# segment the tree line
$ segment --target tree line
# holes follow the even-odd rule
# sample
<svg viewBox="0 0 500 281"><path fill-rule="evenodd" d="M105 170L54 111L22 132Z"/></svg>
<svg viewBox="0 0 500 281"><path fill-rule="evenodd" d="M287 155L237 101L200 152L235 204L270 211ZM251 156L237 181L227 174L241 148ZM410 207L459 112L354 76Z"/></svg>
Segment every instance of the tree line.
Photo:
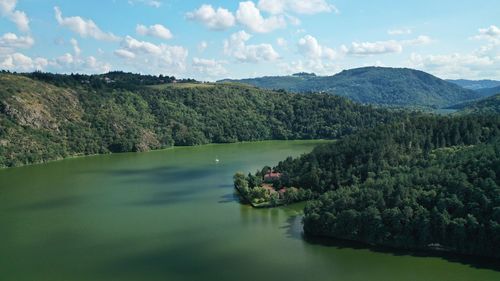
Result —
<svg viewBox="0 0 500 281"><path fill-rule="evenodd" d="M319 146L311 153L296 159L287 158L274 169L286 175L284 185L305 188L322 194L319 199L309 202L305 209L304 228L307 234L338 238L408 249L426 249L435 248L459 253L500 257L500 115L482 115L452 117L420 116L362 131L331 144Z"/></svg>

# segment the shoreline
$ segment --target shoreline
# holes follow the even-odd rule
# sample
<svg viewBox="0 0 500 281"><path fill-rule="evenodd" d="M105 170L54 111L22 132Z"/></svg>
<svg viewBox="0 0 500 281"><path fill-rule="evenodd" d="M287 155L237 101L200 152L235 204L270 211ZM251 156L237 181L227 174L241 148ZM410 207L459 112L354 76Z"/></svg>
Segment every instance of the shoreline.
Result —
<svg viewBox="0 0 500 281"><path fill-rule="evenodd" d="M210 143L197 145L187 146L173 146L155 149L144 151L133 151L113 153L113 152L106 153L88 154L77 154L66 157L61 157L41 162L36 162L27 164L23 164L14 166L0 166L0 171L9 169L26 167L46 164L68 160L99 156L120 155L128 154L147 153L151 153L165 151L174 149L189 148L194 148L207 146L226 145L235 144L233 145L242 144L258 143L271 142L298 142L303 141L314 142L318 142L319 144L332 142L336 139L295 139L287 140L273 139L268 140L244 141L239 142L225 143Z"/></svg>

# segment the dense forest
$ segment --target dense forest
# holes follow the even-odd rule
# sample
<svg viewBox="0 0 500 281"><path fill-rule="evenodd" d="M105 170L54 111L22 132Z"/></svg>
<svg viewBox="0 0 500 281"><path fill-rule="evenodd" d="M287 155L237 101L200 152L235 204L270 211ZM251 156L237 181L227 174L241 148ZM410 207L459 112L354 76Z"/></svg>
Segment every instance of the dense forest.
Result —
<svg viewBox="0 0 500 281"><path fill-rule="evenodd" d="M198 83L188 80L177 81L174 77L162 77L146 76L117 72L101 75L59 75L43 73L16 74L0 73L0 167L8 167L41 162L77 155L85 155L118 152L141 151L169 147L175 145L191 145L274 139L331 139L350 134L362 128L368 128L400 118L408 114L359 105L344 98L323 94L304 95L270 91L243 85Z"/></svg>
<svg viewBox="0 0 500 281"><path fill-rule="evenodd" d="M319 199L311 201L305 208L304 229L307 234L359 241L371 244L410 249L423 249L436 248L460 253L500 257L500 116L496 114L487 116L473 115L454 117L420 116L360 131L331 144L319 146L312 152L296 159L289 158L279 163L275 170L283 174L281 183L285 186L296 186L323 194Z"/></svg>
<svg viewBox="0 0 500 281"><path fill-rule="evenodd" d="M441 108L483 97L480 93L467 89L424 72L411 69L399 68L366 67L342 71L334 76L318 76L306 73L299 73L291 76L271 77L237 80L229 80L268 89L284 89L288 91L305 93L310 92L323 92L346 97L354 101L366 104L372 104L397 107L407 107L427 109L432 108Z"/></svg>
<svg viewBox="0 0 500 281"><path fill-rule="evenodd" d="M477 101L460 104L450 108L453 109L458 110L458 114L500 114L500 92L499 94Z"/></svg>

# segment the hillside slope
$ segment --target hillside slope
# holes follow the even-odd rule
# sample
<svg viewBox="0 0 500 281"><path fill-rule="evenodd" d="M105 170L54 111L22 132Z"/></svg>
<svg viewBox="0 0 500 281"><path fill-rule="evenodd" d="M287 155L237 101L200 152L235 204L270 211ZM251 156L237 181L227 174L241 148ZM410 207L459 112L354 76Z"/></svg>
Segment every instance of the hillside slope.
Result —
<svg viewBox="0 0 500 281"><path fill-rule="evenodd" d="M128 82L127 74L120 74L120 82L113 82L106 76L80 76L48 75L36 73L28 76L40 78L35 80L22 75L0 74L0 167L37 163L72 156L117 152L142 151L178 145L190 145L273 139L300 139L333 138L352 133L360 128L369 127L398 118L404 114L355 104L345 99L324 94L306 95L273 92L240 85L186 83L153 85L138 85ZM138 78L131 75L132 82Z"/></svg>
<svg viewBox="0 0 500 281"><path fill-rule="evenodd" d="M374 245L381 245L407 249L441 249L464 254L481 255L500 258L500 116L465 115L452 117L426 116L385 125L348 136L336 142L318 147L312 152L296 159L288 158L273 169L281 173L280 184L286 187L300 187L323 195L309 203L305 208L304 229L306 234L358 241Z"/></svg>
<svg viewBox="0 0 500 281"><path fill-rule="evenodd" d="M445 80L447 81L455 84L467 89L478 91L476 90L498 87L500 86L500 81L492 80L474 80L460 79L454 80L448 79L450 80Z"/></svg>
<svg viewBox="0 0 500 281"><path fill-rule="evenodd" d="M486 88L478 90L477 91L481 96L486 97L492 96L493 95L500 94L500 86L496 86L498 87L488 88Z"/></svg>
<svg viewBox="0 0 500 281"><path fill-rule="evenodd" d="M496 95L492 96L478 101L466 103L454 106L453 105L452 109L460 110L457 112L460 114L500 114L500 94Z"/></svg>
<svg viewBox="0 0 500 281"><path fill-rule="evenodd" d="M356 69L346 70L333 76L298 75L277 77L265 77L252 79L234 80L224 80L243 83L267 89L282 89L295 92L324 92L346 97L354 101L362 103L402 107L422 107L441 108L462 102L476 99L482 97L477 93L443 80L424 72L411 69L374 67L365 67Z"/></svg>

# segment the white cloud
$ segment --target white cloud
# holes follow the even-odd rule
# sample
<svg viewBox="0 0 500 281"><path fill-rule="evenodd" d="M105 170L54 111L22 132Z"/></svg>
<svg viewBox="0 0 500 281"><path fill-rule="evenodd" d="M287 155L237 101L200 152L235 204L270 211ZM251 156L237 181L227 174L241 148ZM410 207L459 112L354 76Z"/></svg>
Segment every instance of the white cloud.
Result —
<svg viewBox="0 0 500 281"><path fill-rule="evenodd" d="M0 37L0 49L7 50L11 50L21 48L25 49L30 48L34 45L34 39L30 36L19 36L13 33L6 33Z"/></svg>
<svg viewBox="0 0 500 281"><path fill-rule="evenodd" d="M208 47L208 43L205 41L201 41L198 45L198 50L200 53L204 52L207 48Z"/></svg>
<svg viewBox="0 0 500 281"><path fill-rule="evenodd" d="M170 30L164 26L160 24L156 24L148 27L144 25L137 25L136 30L136 31L139 35L156 37L158 38L167 40L172 38L173 36Z"/></svg>
<svg viewBox="0 0 500 281"><path fill-rule="evenodd" d="M493 43L498 44L500 44L500 28L494 25L492 25L487 28L482 28L477 31L479 31L479 35L474 36L473 39L482 40L486 40Z"/></svg>
<svg viewBox="0 0 500 281"><path fill-rule="evenodd" d="M280 68L287 74L291 74L301 72L312 72L321 75L331 75L340 71L340 67L336 64L322 61L321 59L309 59L311 60L304 61L300 60L283 63L280 64Z"/></svg>
<svg viewBox="0 0 500 281"><path fill-rule="evenodd" d="M119 50L115 50L114 53L116 55L119 57L126 59L133 59L137 56L132 52L124 49L117 49Z"/></svg>
<svg viewBox="0 0 500 281"><path fill-rule="evenodd" d="M285 0L260 0L258 3L258 7L263 11L273 14L279 14L284 13L287 7L287 1Z"/></svg>
<svg viewBox="0 0 500 281"><path fill-rule="evenodd" d="M54 67L59 71L67 73L71 72L86 73L102 73L109 72L112 66L108 63L99 61L93 56L90 56L83 59L75 55L69 53L65 53L64 55L58 57L54 60L49 62L50 65Z"/></svg>
<svg viewBox="0 0 500 281"><path fill-rule="evenodd" d="M304 14L311 15L321 13L329 13L333 12L338 13L339 11L335 6L331 4L324 0L260 0L258 5L260 10L273 14L281 14L286 12L290 12L298 14Z"/></svg>
<svg viewBox="0 0 500 281"><path fill-rule="evenodd" d="M339 13L339 10L333 5L324 0L288 0L290 9L296 13L303 14L314 14L326 12L332 12Z"/></svg>
<svg viewBox="0 0 500 281"><path fill-rule="evenodd" d="M277 38L276 41L277 45L281 47L286 49L288 45L288 44L287 40L281 37Z"/></svg>
<svg viewBox="0 0 500 281"><path fill-rule="evenodd" d="M194 11L187 13L186 16L189 20L200 22L210 29L215 30L224 30L229 28L235 25L235 18L231 12L226 9L220 7L216 10L210 5L205 4L201 6L201 7Z"/></svg>
<svg viewBox="0 0 500 281"><path fill-rule="evenodd" d="M81 52L81 50L79 46L78 41L76 39L72 38L71 40L70 38L70 44L72 45L73 49L74 52L76 56L80 56Z"/></svg>
<svg viewBox="0 0 500 281"><path fill-rule="evenodd" d="M407 35L412 34L412 30L410 29L391 29L393 30L389 30L386 32L390 35Z"/></svg>
<svg viewBox="0 0 500 281"><path fill-rule="evenodd" d="M393 53L401 53L405 46L413 46L427 44L433 41L429 36L420 36L414 39L400 41L394 40L383 41L369 42L353 42L350 47L342 46L342 51L347 54L359 56L374 55Z"/></svg>
<svg viewBox="0 0 500 281"><path fill-rule="evenodd" d="M0 13L2 16L7 18L15 24L20 31L24 32L28 32L30 29L29 25L30 21L28 17L25 12L17 10L15 10L15 8L17 4L17 0L0 0Z"/></svg>
<svg viewBox="0 0 500 281"><path fill-rule="evenodd" d="M14 53L8 55L3 58L3 61L0 61L0 68L9 70L14 71L21 71L25 72L37 70L43 70L49 63L47 59L38 57L34 59L30 57L20 53Z"/></svg>
<svg viewBox="0 0 500 281"><path fill-rule="evenodd" d="M432 40L431 38L427 36L421 35L414 39L409 40L405 40L401 41L401 44L404 46L410 46L423 45L428 44L432 42Z"/></svg>
<svg viewBox="0 0 500 281"><path fill-rule="evenodd" d="M127 2L131 5L134 5L136 3L142 3L152 7L159 8L161 7L162 3L161 1L155 0L130 0Z"/></svg>
<svg viewBox="0 0 500 281"><path fill-rule="evenodd" d="M247 45L246 43L252 36L244 31L240 31L231 35L230 39L224 41L224 53L235 58L239 61L244 62L252 62L254 63L264 61L272 61L277 60L280 56L274 49L270 44Z"/></svg>
<svg viewBox="0 0 500 281"><path fill-rule="evenodd" d="M303 55L311 59L319 59L323 58L327 59L332 60L338 55L336 53L333 49L319 44L316 38L310 35L307 35L299 40L298 45L299 52Z"/></svg>
<svg viewBox="0 0 500 281"><path fill-rule="evenodd" d="M247 1L245 2L240 2L239 7L236 13L236 17L239 23L246 27L250 30L254 32L261 33L266 33L286 26L286 22L284 16L272 16L268 18L264 18L261 14L259 10L252 1Z"/></svg>
<svg viewBox="0 0 500 281"><path fill-rule="evenodd" d="M403 47L401 43L397 41L393 40L388 41L366 42L357 43L359 42L353 42L350 47L342 46L342 48L346 53L354 55L371 55L391 53L402 53Z"/></svg>
<svg viewBox="0 0 500 281"><path fill-rule="evenodd" d="M121 48L115 51L114 54L119 57L125 59L134 67L141 72L166 73L165 71L179 73L185 70L186 66L186 60L188 56L188 50L181 46L172 46L164 44L156 44L145 41L140 41L130 36L126 36L121 43Z"/></svg>
<svg viewBox="0 0 500 281"><path fill-rule="evenodd" d="M462 54L458 53L442 55L421 55L413 53L407 63L409 67L420 69L434 73L434 74L444 78L474 78L495 77L495 71L497 76L499 74L496 66L500 61L499 59L497 59L485 56L481 56L475 53L467 54Z"/></svg>
<svg viewBox="0 0 500 281"><path fill-rule="evenodd" d="M120 38L111 33L102 31L92 20L88 19L84 19L78 16L72 17L68 17L64 18L61 11L59 7L54 7L56 21L62 26L65 27L78 34L84 38L90 37L97 40L112 41L116 41Z"/></svg>
<svg viewBox="0 0 500 281"><path fill-rule="evenodd" d="M222 61L218 61L213 59L209 59L197 58L195 57L192 64L193 68L200 73L201 73L210 77L219 77L228 73L228 72L223 65L227 62Z"/></svg>
<svg viewBox="0 0 500 281"><path fill-rule="evenodd" d="M135 53L142 53L156 55L161 55L162 53L162 48L158 45L145 41L140 41L130 36L126 36L126 38L122 41L122 45L125 49Z"/></svg>
<svg viewBox="0 0 500 281"><path fill-rule="evenodd" d="M324 0L259 0L258 5L259 9L272 14L281 14L286 12L290 12L298 14L306 14L310 15L320 13L327 13L332 12L339 13L339 10L333 5Z"/></svg>

